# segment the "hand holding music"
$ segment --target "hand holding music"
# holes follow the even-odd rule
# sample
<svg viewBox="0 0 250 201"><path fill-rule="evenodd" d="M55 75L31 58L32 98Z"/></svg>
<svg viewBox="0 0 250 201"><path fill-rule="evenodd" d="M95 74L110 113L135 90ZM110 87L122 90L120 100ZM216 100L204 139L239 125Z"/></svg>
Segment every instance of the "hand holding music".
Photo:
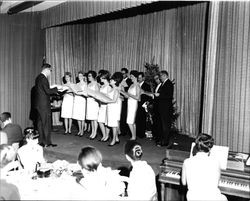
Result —
<svg viewBox="0 0 250 201"><path fill-rule="evenodd" d="M62 92L68 90L68 88L69 87L65 86L54 84L55 85L51 85L50 88L57 88L59 92Z"/></svg>

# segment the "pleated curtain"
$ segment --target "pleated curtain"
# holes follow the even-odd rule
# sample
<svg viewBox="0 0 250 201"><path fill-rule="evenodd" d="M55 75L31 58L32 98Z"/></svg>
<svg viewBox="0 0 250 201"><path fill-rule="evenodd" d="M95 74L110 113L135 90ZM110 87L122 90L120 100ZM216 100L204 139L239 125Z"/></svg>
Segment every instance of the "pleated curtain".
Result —
<svg viewBox="0 0 250 201"><path fill-rule="evenodd" d="M144 63L153 61L160 65L160 70L168 70L171 80L175 78L174 95L180 115L178 119L178 129L183 133L195 136L199 130L199 123L201 96L201 85L205 21L205 14L207 3L201 3L199 4L175 8L132 17L89 24L68 25L48 28L46 30L46 58L55 68L51 78L51 83L61 83L65 71L69 71L75 76L80 69L84 71L106 69L112 73L126 67L130 70L134 70L145 71Z"/></svg>
<svg viewBox="0 0 250 201"><path fill-rule="evenodd" d="M32 126L32 123L29 118L31 98L31 89L34 84L36 75L40 72L41 68L42 60L44 53L44 30L43 32L40 26L41 20L39 13L23 13L14 15L0 14L0 112L11 112L13 122L21 125L23 129L27 126Z"/></svg>
<svg viewBox="0 0 250 201"><path fill-rule="evenodd" d="M218 28L210 31L215 35L217 35L217 40L210 46L217 52L214 56L214 63L210 62L211 65L206 66L210 71L213 67L214 73L212 74L207 74L207 77L212 77L212 82L208 82L205 87L209 88L214 87L214 90L204 95L211 98L207 102L209 106L204 107L204 113L210 113L210 118L203 118L203 130L210 132L214 137L217 144L231 147L229 151L237 151L249 153L250 147L250 34L250 2L213 2L213 4L217 4L211 12L216 11Z"/></svg>

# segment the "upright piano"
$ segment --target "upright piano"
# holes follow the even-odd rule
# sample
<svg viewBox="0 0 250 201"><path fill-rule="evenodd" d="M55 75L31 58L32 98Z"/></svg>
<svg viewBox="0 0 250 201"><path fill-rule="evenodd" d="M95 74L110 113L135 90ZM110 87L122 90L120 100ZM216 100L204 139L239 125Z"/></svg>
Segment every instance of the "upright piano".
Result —
<svg viewBox="0 0 250 201"><path fill-rule="evenodd" d="M185 196L186 190L180 190L180 188L185 189L181 185L181 171L184 160L189 157L189 152L178 150L170 150L170 149L166 151L166 157L160 166L160 172L158 181L160 182L161 186L161 200L185 200ZM222 193L228 197L233 198L232 200L244 200L250 200L250 174L249 169L246 168L242 170L237 170L237 168L231 169L227 168L226 170L222 170L220 179L219 183L219 187ZM179 191L174 193L171 191Z"/></svg>

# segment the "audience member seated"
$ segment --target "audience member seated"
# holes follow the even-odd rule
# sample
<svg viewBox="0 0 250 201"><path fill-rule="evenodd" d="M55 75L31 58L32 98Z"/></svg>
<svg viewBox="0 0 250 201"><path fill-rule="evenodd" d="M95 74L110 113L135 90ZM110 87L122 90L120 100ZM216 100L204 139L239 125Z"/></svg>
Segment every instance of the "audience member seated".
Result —
<svg viewBox="0 0 250 201"><path fill-rule="evenodd" d="M20 200L20 195L18 190L16 186L12 184L9 183L4 179L7 172L14 167L13 162L15 158L16 154L14 148L11 146L5 144L1 144L3 145L0 145L0 176L1 174L0 181L0 200Z"/></svg>
<svg viewBox="0 0 250 201"><path fill-rule="evenodd" d="M44 163L45 163L45 161L43 153L43 147L38 144L38 141L39 135L35 129L31 127L29 127L24 130L25 139L27 143L20 148L18 150L18 156L20 161L23 166L24 170L26 170L30 173L32 173L36 171L37 164L38 165Z"/></svg>
<svg viewBox="0 0 250 201"><path fill-rule="evenodd" d="M20 146L20 142L21 144L23 140L22 130L20 126L12 123L11 114L8 112L4 112L0 115L0 119L2 123L2 129L7 135L8 141L8 145L12 145L15 149L17 152L17 150Z"/></svg>
<svg viewBox="0 0 250 201"><path fill-rule="evenodd" d="M155 178L155 174L153 170L150 165L148 165L146 161L142 161L141 159L143 154L142 148L140 144L134 140L129 140L125 145L125 153L126 159L130 162L132 166L132 170L129 177L127 191L129 201L130 200L157 200L157 194Z"/></svg>
<svg viewBox="0 0 250 201"><path fill-rule="evenodd" d="M6 133L0 130L0 144L8 144L8 140L7 135Z"/></svg>
<svg viewBox="0 0 250 201"><path fill-rule="evenodd" d="M221 193L218 187L220 176L220 167L219 163L215 158L209 157L211 148L212 148L214 143L214 139L209 135L201 133L197 137L195 142L194 153L193 151L194 156L184 160L182 171L182 176L181 180L183 185L187 185L188 191L186 196L188 201L195 200L217 200L224 201L228 199L223 195Z"/></svg>
<svg viewBox="0 0 250 201"><path fill-rule="evenodd" d="M119 195L123 194L125 190L124 177L120 176L118 170L112 170L108 166L107 168L102 166L102 156L99 150L90 146L83 147L78 157L78 162L82 169L82 173L84 178L80 180L80 184L83 186L86 191L86 196L91 200L95 200L99 199L106 200L115 199L119 199Z"/></svg>

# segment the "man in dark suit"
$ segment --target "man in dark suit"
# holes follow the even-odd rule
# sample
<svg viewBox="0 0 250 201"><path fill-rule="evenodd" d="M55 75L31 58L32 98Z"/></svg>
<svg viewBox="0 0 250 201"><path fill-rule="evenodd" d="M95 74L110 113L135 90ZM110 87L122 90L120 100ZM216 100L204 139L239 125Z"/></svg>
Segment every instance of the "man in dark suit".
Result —
<svg viewBox="0 0 250 201"><path fill-rule="evenodd" d="M153 137L157 143L160 139L160 130L161 132L160 123L159 125L160 120L158 112L158 97L153 96L153 126L152 131ZM156 74L154 77L154 80L156 84L156 86L154 90L154 93L158 93L159 90L162 83L161 82L160 78L160 74Z"/></svg>
<svg viewBox="0 0 250 201"><path fill-rule="evenodd" d="M141 94L141 99L142 100L138 101L138 106L136 120L136 135L141 138L143 138L145 137L146 123L146 112L144 108L142 106L145 102L149 101L150 97L149 96L145 94ZM145 92L151 92L151 90L150 85L145 82L145 77L143 72L139 72L138 77L138 81L142 90Z"/></svg>
<svg viewBox="0 0 250 201"><path fill-rule="evenodd" d="M122 95L121 94L122 102L121 114L120 123L120 130L122 135L125 135L129 133L129 129L127 123L126 124L127 114L127 98ZM123 75L123 80L121 84L124 88L124 91L127 92L129 88L132 84L132 80L128 77L128 70L127 68L123 68L122 67L121 72Z"/></svg>
<svg viewBox="0 0 250 201"><path fill-rule="evenodd" d="M160 129L161 129L159 133L159 139L157 143L158 146L167 146L169 145L170 137L171 124L172 114L172 110L173 90L173 86L172 82L168 79L168 72L164 70L160 72L160 77L162 84L159 89L157 93L155 93L155 95L157 99L159 119Z"/></svg>
<svg viewBox="0 0 250 201"><path fill-rule="evenodd" d="M51 147L57 146L56 144L52 144L50 130L51 132L51 112L50 95L57 93L58 91L57 87L50 89L50 86L48 81L48 77L50 76L52 69L50 64L44 63L42 66L42 70L40 74L36 77L35 84L34 106L36 110L37 120L37 127L39 134L39 144L42 146L47 146L45 147L53 146Z"/></svg>

